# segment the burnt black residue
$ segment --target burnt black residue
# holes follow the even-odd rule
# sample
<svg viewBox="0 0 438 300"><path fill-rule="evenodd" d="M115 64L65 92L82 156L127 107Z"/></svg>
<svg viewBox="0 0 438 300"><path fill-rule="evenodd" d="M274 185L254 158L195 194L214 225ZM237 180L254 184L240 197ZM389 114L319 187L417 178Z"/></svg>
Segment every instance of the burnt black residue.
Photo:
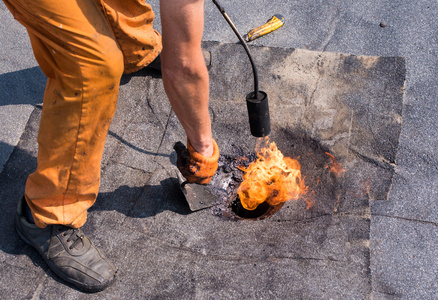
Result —
<svg viewBox="0 0 438 300"><path fill-rule="evenodd" d="M235 211L236 205L241 205L239 200L237 198L237 190L240 184L243 180L244 173L241 168L247 168L251 162L255 161L257 157L255 153L245 153L239 146L234 146L234 153L230 155L225 155L221 154L218 163L218 169L209 186L210 186L213 193L219 196L220 200L219 204L213 208L213 213L218 216L224 217L226 219L236 220L246 217L238 215Z"/></svg>
<svg viewBox="0 0 438 300"><path fill-rule="evenodd" d="M327 214L331 214L338 211L338 209L342 204L344 197L344 190L342 176L337 175L330 171L331 162L328 153L333 154L329 148L321 143L317 137L311 137L306 131L295 129L281 129L276 131L271 137L271 141L275 141L278 147L282 152L284 156L298 159L301 165L301 172L308 190L307 197L315 203L307 212L307 217L314 217ZM343 159L334 155L341 164Z"/></svg>
<svg viewBox="0 0 438 300"><path fill-rule="evenodd" d="M309 197L315 204L306 212L305 217L312 217L336 212L343 199L342 180L329 171L330 159L327 153L331 152L316 139L309 137L305 132L291 131L283 129L271 134L270 141L275 143L285 156L298 159L301 165L302 177L303 175L309 193L303 197ZM266 203L261 204L256 210L250 211L243 208L238 198L237 191L244 173L240 168L245 168L258 157L253 153L245 153L239 146L234 146L234 154L220 156L218 170L209 185L212 193L218 196L218 203L211 210L213 214L228 220L240 220L244 219L257 220L268 218L284 206L291 206L286 202L272 207ZM303 212L306 208L304 198L298 200L301 208L290 212L297 218L304 218Z"/></svg>
<svg viewBox="0 0 438 300"><path fill-rule="evenodd" d="M214 214L228 220L240 220L244 219L251 220L258 220L266 218L270 216L283 206L283 204L272 206L266 203L262 203L254 210L247 210L243 207L237 194L238 187L243 180L244 172L240 169L247 168L251 162L255 161L257 157L255 153L244 153L240 147L236 146L234 148L234 154L230 155L221 155L219 159L218 170L210 183L211 191L219 197L219 203L211 209Z"/></svg>

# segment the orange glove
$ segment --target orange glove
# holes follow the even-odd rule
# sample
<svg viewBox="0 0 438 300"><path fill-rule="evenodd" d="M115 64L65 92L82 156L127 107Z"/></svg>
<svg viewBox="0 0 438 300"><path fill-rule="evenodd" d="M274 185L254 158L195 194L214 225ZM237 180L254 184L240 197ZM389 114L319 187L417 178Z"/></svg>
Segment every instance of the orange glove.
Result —
<svg viewBox="0 0 438 300"><path fill-rule="evenodd" d="M210 157L206 157L201 154L194 149L191 145L189 140L187 140L187 149L181 142L177 142L174 147L177 154L177 166L181 173L186 178L189 183L205 184L209 184L216 171L218 167L219 149L217 144L213 139L213 155Z"/></svg>

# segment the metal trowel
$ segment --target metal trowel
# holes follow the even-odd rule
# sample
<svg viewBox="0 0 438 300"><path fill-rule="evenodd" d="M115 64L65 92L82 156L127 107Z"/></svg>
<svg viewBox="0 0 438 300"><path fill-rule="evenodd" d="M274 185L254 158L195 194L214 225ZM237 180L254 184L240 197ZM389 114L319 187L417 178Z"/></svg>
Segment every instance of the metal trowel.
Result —
<svg viewBox="0 0 438 300"><path fill-rule="evenodd" d="M218 201L218 197L212 194L210 190L208 185L203 185L192 183L188 183L179 171L176 171L179 183L179 186L185 197L189 205L191 211L196 211L211 207Z"/></svg>

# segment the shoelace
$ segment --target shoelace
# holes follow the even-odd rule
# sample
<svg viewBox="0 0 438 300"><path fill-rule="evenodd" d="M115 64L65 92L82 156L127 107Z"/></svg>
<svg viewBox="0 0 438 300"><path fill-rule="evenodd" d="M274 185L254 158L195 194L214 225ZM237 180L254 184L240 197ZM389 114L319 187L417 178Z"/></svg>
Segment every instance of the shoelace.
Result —
<svg viewBox="0 0 438 300"><path fill-rule="evenodd" d="M73 240L73 244L69 246L70 251L71 250L81 243L83 246L83 243L82 242L85 236L84 235L80 230L81 229L70 228L63 232L62 231L62 236L67 237L68 235L67 242L68 243L69 243ZM78 250L81 248L77 248Z"/></svg>

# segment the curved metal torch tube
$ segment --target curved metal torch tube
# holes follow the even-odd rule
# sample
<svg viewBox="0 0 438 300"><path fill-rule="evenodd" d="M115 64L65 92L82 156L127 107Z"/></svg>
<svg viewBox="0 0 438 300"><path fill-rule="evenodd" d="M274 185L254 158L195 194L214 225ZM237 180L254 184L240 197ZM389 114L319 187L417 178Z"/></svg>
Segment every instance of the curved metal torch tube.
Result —
<svg viewBox="0 0 438 300"><path fill-rule="evenodd" d="M249 58L252 67L254 78L254 91L255 99L257 99L259 93L257 69L254 63L253 59L251 55L248 47L245 41L225 11L225 9L219 4L217 0L212 0L219 10L234 32L238 38L245 50Z"/></svg>

